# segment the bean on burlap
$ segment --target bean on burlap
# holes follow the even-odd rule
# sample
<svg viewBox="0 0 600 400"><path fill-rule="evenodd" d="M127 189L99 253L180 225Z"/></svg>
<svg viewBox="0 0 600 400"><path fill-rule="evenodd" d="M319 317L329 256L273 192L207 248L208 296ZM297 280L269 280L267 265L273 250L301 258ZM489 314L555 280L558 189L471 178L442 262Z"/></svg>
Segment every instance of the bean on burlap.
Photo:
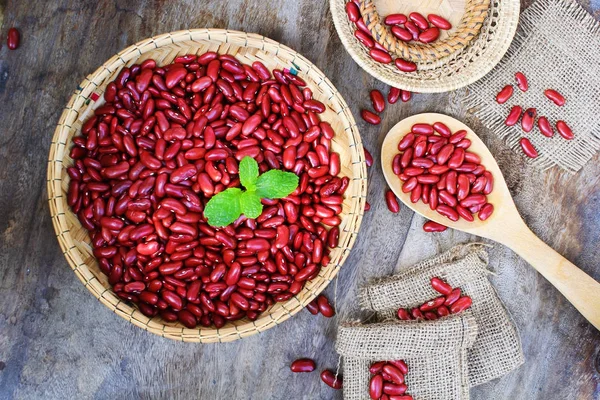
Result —
<svg viewBox="0 0 600 400"><path fill-rule="evenodd" d="M519 140L526 135L540 154L534 160L524 156L527 162L542 169L546 169L557 166L571 173L576 172L600 150L600 77L597 70L600 63L600 24L577 3L565 0L539 0L522 13L518 31L505 57L486 77L467 87L463 102L491 130L506 141L511 148L521 153ZM524 134L520 123L508 128L504 122L514 104L524 108L537 107L537 115L547 117L556 132L553 138L542 136L537 126L528 134ZM543 91L549 88L556 89L567 98L565 106L558 107L544 96ZM573 129L574 139L567 141L557 133L555 126L556 120L564 120ZM513 84L515 88L513 96L507 103L500 105L495 100L496 94L507 84ZM529 82L529 91L523 92L517 89L514 74L519 71L525 74Z"/></svg>
<svg viewBox="0 0 600 400"><path fill-rule="evenodd" d="M417 400L461 400L469 398L467 351L477 336L477 324L469 311L436 321L389 321L376 324L345 323L339 326L336 349L343 358L344 379L343 388L345 400L369 400L369 383L372 376L368 369L375 361L403 360L407 363L409 371L405 378L405 382L408 387L407 393L412 395Z"/></svg>
<svg viewBox="0 0 600 400"><path fill-rule="evenodd" d="M419 263L398 274L376 280L361 288L359 295L361 308L376 311L379 320L395 319L398 308L412 308L441 295L430 286L430 278L439 277L454 287L458 287L474 301L471 310L477 322L479 332L477 338L468 355L469 367L469 382L472 387L500 377L524 363L524 358L518 333L495 290L487 278L488 255L484 245L478 244L458 245L444 253Z"/></svg>

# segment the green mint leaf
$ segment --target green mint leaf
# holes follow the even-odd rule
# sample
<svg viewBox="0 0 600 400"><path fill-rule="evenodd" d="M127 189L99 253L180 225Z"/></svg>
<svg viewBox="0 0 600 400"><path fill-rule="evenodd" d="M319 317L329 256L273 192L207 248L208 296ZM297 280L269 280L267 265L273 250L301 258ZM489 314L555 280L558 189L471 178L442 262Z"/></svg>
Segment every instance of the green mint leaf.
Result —
<svg viewBox="0 0 600 400"><path fill-rule="evenodd" d="M266 172L258 177L256 185L256 194L261 198L276 199L285 197L292 193L297 187L299 182L299 178L296 174L273 169Z"/></svg>
<svg viewBox="0 0 600 400"><path fill-rule="evenodd" d="M241 214L240 197L242 193L242 190L238 188L230 188L213 196L208 202L204 210L204 215L207 219L209 224L216 227L221 227L226 226L235 221Z"/></svg>
<svg viewBox="0 0 600 400"><path fill-rule="evenodd" d="M240 181L243 186L248 190L254 190L256 186L257 179L259 175L259 171L258 164L253 157L245 156L241 161L239 165L239 171Z"/></svg>
<svg viewBox="0 0 600 400"><path fill-rule="evenodd" d="M260 197L253 191L245 191L240 197L240 204L242 213L248 218L253 219L257 218L261 215L263 208Z"/></svg>

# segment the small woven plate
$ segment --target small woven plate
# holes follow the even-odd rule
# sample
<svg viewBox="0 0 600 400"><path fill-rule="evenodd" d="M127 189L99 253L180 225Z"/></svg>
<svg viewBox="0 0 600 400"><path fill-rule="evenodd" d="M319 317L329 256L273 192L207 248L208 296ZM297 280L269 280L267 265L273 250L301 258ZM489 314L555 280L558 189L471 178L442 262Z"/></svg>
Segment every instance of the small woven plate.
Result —
<svg viewBox="0 0 600 400"><path fill-rule="evenodd" d="M387 64L378 63L369 56L368 49L359 42L354 35L355 25L348 19L345 9L346 0L330 0L330 7L335 26L342 43L355 61L371 75L389 85L413 92L429 93L444 92L458 89L476 81L489 72L500 60L507 50L515 34L518 22L520 9L520 0L490 0L485 17L480 27L476 25L483 15L480 6L488 1L458 0L449 2L445 1L431 0L417 3L407 0L392 1L388 0L361 0L361 10L366 13L363 17L379 42L385 47L390 49L393 56L400 55L415 62L418 66L417 71L409 73L399 71L393 63ZM401 42L391 43L386 27L378 19L390 14L400 12L406 14L416 10L424 14L433 13L449 19L455 28L447 32L442 32L437 46L416 44L406 46ZM468 19L464 13L471 14ZM378 12L372 12L375 6Z"/></svg>
<svg viewBox="0 0 600 400"><path fill-rule="evenodd" d="M50 149L47 180L50 212L59 243L70 266L87 289L106 306L118 315L139 327L166 338L187 342L221 342L232 341L264 331L279 324L300 311L328 285L338 272L354 244L362 218L366 199L367 177L364 153L358 130L351 112L343 98L326 76L302 55L272 40L259 35L219 29L196 29L168 33L147 39L127 48L110 59L82 82L68 103L58 123ZM221 329L199 327L191 330L178 323L167 323L158 317L148 318L136 308L120 300L113 292L106 276L101 272L93 255L90 238L65 201L69 180L66 169L74 163L69 154L72 138L80 133L82 123L104 102L103 94L107 84L113 80L122 68L152 58L160 65L170 64L176 56L187 54L201 54L208 51L233 55L242 63L250 64L258 59L270 69L294 68L312 90L314 97L328 107L320 117L331 124L336 133L332 141L332 151L339 153L341 158L341 175L350 177L350 184L345 194L341 219L339 245L330 252L330 264L322 268L317 278L307 283L301 292L287 301L274 304L254 321L244 319L228 323Z"/></svg>

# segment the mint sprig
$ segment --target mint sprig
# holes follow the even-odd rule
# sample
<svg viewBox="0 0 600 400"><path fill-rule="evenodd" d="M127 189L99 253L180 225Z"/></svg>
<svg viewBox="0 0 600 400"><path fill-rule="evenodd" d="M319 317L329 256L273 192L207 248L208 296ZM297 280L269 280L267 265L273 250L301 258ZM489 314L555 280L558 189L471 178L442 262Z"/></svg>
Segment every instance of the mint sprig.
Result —
<svg viewBox="0 0 600 400"><path fill-rule="evenodd" d="M279 170L270 170L259 176L258 164L252 157L246 156L240 161L239 172L240 181L246 190L238 188L230 188L213 196L206 205L204 212L209 224L216 227L226 226L233 222L242 214L251 219L257 218L262 212L263 206L260 200L264 198L271 199L284 198L293 192L298 187L299 179L296 174Z"/></svg>

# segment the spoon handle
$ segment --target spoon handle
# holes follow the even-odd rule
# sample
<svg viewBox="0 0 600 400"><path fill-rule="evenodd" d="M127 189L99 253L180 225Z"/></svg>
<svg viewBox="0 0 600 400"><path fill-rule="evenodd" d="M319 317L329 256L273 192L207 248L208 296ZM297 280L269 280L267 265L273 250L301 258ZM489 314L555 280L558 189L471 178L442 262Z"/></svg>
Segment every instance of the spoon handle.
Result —
<svg viewBox="0 0 600 400"><path fill-rule="evenodd" d="M541 240L523 223L522 229L515 229L511 235L505 235L497 240L513 250L529 263L564 295L583 316L600 331L600 284Z"/></svg>

